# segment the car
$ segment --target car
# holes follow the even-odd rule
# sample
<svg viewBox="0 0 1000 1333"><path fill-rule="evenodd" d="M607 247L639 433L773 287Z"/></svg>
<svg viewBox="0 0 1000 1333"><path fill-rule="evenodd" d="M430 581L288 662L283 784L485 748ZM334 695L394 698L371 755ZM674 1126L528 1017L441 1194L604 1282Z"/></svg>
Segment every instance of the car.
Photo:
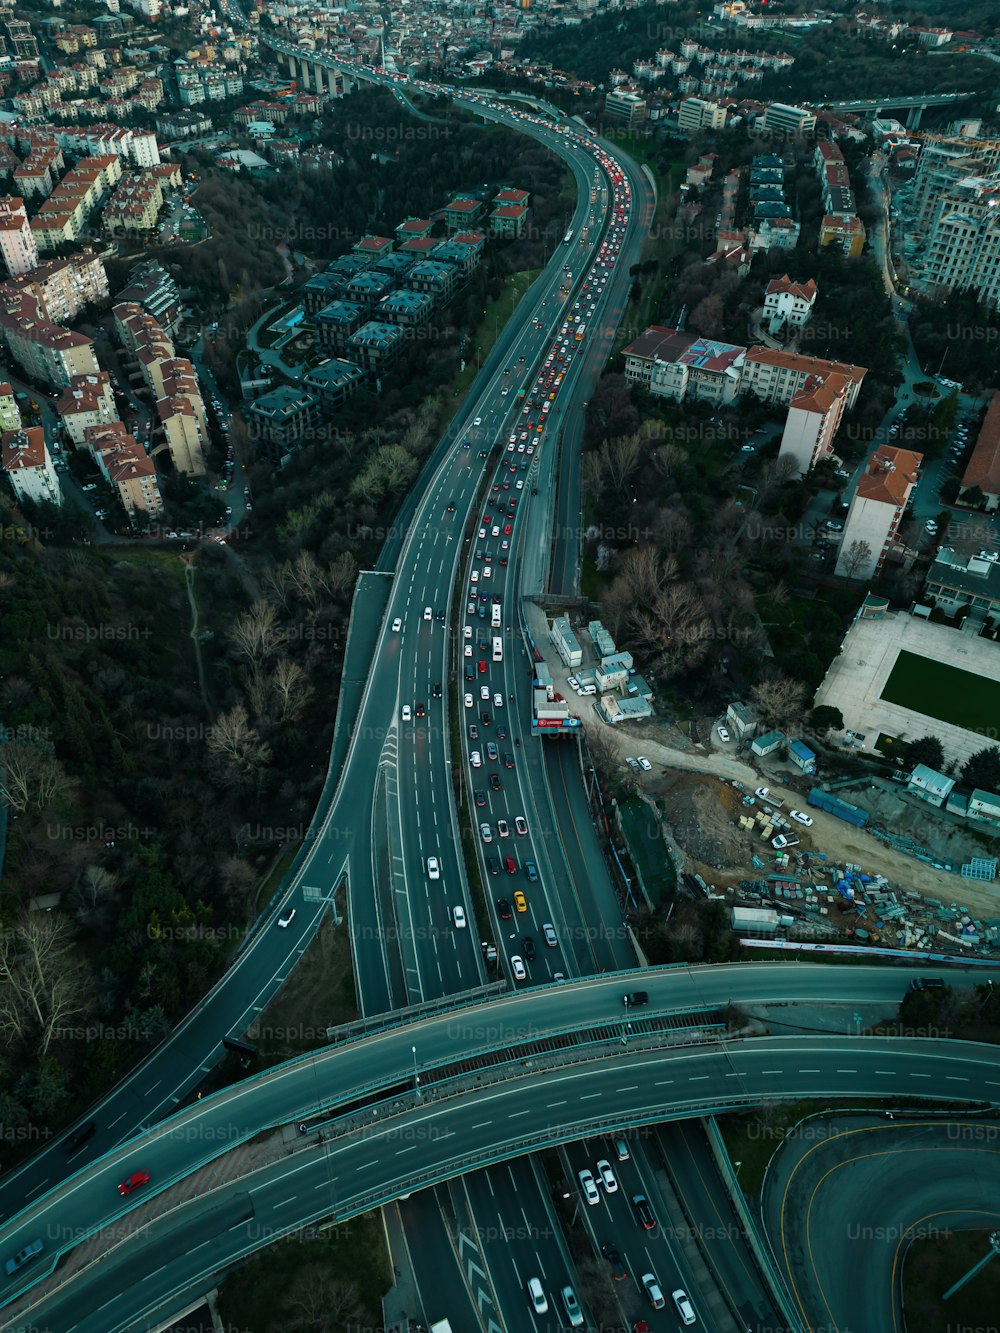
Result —
<svg viewBox="0 0 1000 1333"><path fill-rule="evenodd" d="M495 743L491 742L487 742L486 748L487 758L492 761L496 761L498 758L498 749Z"/></svg>
<svg viewBox="0 0 1000 1333"><path fill-rule="evenodd" d="M495 692L493 698L494 708L502 708L504 705L504 700L502 694L498 692Z"/></svg>
<svg viewBox="0 0 1000 1333"><path fill-rule="evenodd" d="M481 837L484 844L490 844L493 840L493 836L491 826L487 823L482 823L480 826Z"/></svg>
<svg viewBox="0 0 1000 1333"><path fill-rule="evenodd" d="M524 865L525 874L529 884L538 881L538 873L536 864L532 861L526 861Z"/></svg>
<svg viewBox="0 0 1000 1333"><path fill-rule="evenodd" d="M463 907L457 905L452 910L452 915L454 927L458 929L466 928L467 924L466 914Z"/></svg>
<svg viewBox="0 0 1000 1333"><path fill-rule="evenodd" d="M618 1191L618 1183L610 1163L607 1159L603 1159L597 1162L596 1167L597 1174L606 1193L610 1194Z"/></svg>
<svg viewBox="0 0 1000 1333"><path fill-rule="evenodd" d="M463 637L466 639L471 639L473 633L471 625L465 625L463 633Z"/></svg>
<svg viewBox="0 0 1000 1333"><path fill-rule="evenodd" d="M611 1276L613 1281L618 1282L624 1280L627 1276L627 1272L618 1249L613 1243L607 1242L601 1245L600 1251L611 1266Z"/></svg>
<svg viewBox="0 0 1000 1333"><path fill-rule="evenodd" d="M619 1162L630 1161L630 1151L626 1139L622 1137L614 1139L614 1147L616 1158Z"/></svg>
<svg viewBox="0 0 1000 1333"><path fill-rule="evenodd" d="M652 765L646 756L637 756L637 762L641 770L647 772L652 771Z"/></svg>
<svg viewBox="0 0 1000 1333"><path fill-rule="evenodd" d="M644 990L638 990L633 992L627 993L623 996L623 1002L626 1007L640 1007L646 1005L649 999L648 992Z"/></svg>
<svg viewBox="0 0 1000 1333"><path fill-rule="evenodd" d="M509 837L510 833L509 825L505 819L499 819L497 825L498 837L505 838Z"/></svg>
<svg viewBox="0 0 1000 1333"><path fill-rule="evenodd" d="M140 1170L133 1173L118 1184L118 1191L121 1196L128 1196L136 1190L150 1181L150 1174L148 1171Z"/></svg>
<svg viewBox="0 0 1000 1333"><path fill-rule="evenodd" d="M465 708L469 709L473 707L474 703L473 695L467 692L464 696L464 704Z"/></svg>
<svg viewBox="0 0 1000 1333"><path fill-rule="evenodd" d="M431 606L424 607L423 617L424 621L431 621L433 617L433 612Z"/></svg>
<svg viewBox="0 0 1000 1333"><path fill-rule="evenodd" d="M525 980L527 976L526 969L522 958L517 955L513 955L510 960L511 967L515 980Z"/></svg>
<svg viewBox="0 0 1000 1333"><path fill-rule="evenodd" d="M477 808L485 807L487 804L487 796L484 790L474 790L474 803Z"/></svg>
<svg viewBox="0 0 1000 1333"><path fill-rule="evenodd" d="M567 1320L572 1328L584 1327L584 1317L573 1288L568 1285L562 1288L560 1294Z"/></svg>
<svg viewBox="0 0 1000 1333"><path fill-rule="evenodd" d="M488 685L482 685L480 689L480 695L481 699L488 702L490 697L490 690Z"/></svg>
<svg viewBox="0 0 1000 1333"><path fill-rule="evenodd" d="M5 1270L8 1275L13 1275L22 1267L42 1253L44 1246L42 1238L38 1238L26 1245L5 1262Z"/></svg>
<svg viewBox="0 0 1000 1333"><path fill-rule="evenodd" d="M807 827L812 826L813 822L812 817L800 811L794 809L789 811L790 818Z"/></svg>
<svg viewBox="0 0 1000 1333"><path fill-rule="evenodd" d="M547 947L557 947L557 936L554 926L550 923L544 923L542 927L543 938Z"/></svg>
<svg viewBox="0 0 1000 1333"><path fill-rule="evenodd" d="M492 722L491 714L486 710L482 710L480 713L480 722L485 726L490 726Z"/></svg>
<svg viewBox="0 0 1000 1333"><path fill-rule="evenodd" d="M567 679L567 684L574 690L579 690L580 684L577 678L571 675Z"/></svg>
<svg viewBox="0 0 1000 1333"><path fill-rule="evenodd" d="M660 1287L654 1274L650 1272L643 1275L640 1280L653 1308L658 1309L664 1308L666 1303Z"/></svg>
<svg viewBox="0 0 1000 1333"><path fill-rule="evenodd" d="M473 768L479 768L482 764L482 756L480 750L474 750L470 752L470 763Z"/></svg>
<svg viewBox="0 0 1000 1333"><path fill-rule="evenodd" d="M717 728L717 734L720 740L728 743L730 740L730 734L725 726L719 725Z"/></svg>
<svg viewBox="0 0 1000 1333"><path fill-rule="evenodd" d="M422 702L418 702L415 707L415 717L422 718L426 716L426 705Z"/></svg>
<svg viewBox="0 0 1000 1333"><path fill-rule="evenodd" d="M842 522L835 520L827 520L824 525L827 530L833 532L838 532L843 531L844 526Z"/></svg>
<svg viewBox="0 0 1000 1333"><path fill-rule="evenodd" d="M531 1277L527 1284L528 1297L532 1310L539 1315L548 1313L548 1303L539 1277Z"/></svg>
<svg viewBox="0 0 1000 1333"><path fill-rule="evenodd" d="M499 741L506 740L507 736L506 728L500 723L497 728L497 737Z"/></svg>
<svg viewBox="0 0 1000 1333"><path fill-rule="evenodd" d="M504 898L496 898L496 904L498 915L501 920L507 920L512 919L513 913L510 902Z"/></svg>
<svg viewBox="0 0 1000 1333"><path fill-rule="evenodd" d="M296 909L292 908L287 910L283 915L279 916L277 924L279 928L288 928L296 915Z"/></svg>
<svg viewBox="0 0 1000 1333"><path fill-rule="evenodd" d="M439 859L435 856L429 856L427 859L427 870L428 878L432 880L440 880L440 866Z"/></svg>
<svg viewBox="0 0 1000 1333"><path fill-rule="evenodd" d="M471 643L466 643L464 646L463 656L466 658L471 658L473 649Z"/></svg>
<svg viewBox="0 0 1000 1333"><path fill-rule="evenodd" d="M477 416L474 420L473 424L477 427L482 425L482 420L481 416Z"/></svg>
<svg viewBox="0 0 1000 1333"><path fill-rule="evenodd" d="M516 862L513 856L507 855L504 859L505 868L508 874L517 874L517 867Z"/></svg>
<svg viewBox="0 0 1000 1333"><path fill-rule="evenodd" d="M96 1121L91 1120L85 1123L72 1132L65 1141L63 1147L68 1154L76 1151L96 1133Z"/></svg>
<svg viewBox="0 0 1000 1333"><path fill-rule="evenodd" d="M479 674L486 674L488 668L487 664L485 660L480 660L478 663L478 670ZM488 696L488 690L487 692L487 698Z"/></svg>
<svg viewBox="0 0 1000 1333"><path fill-rule="evenodd" d="M914 991L920 991L930 989L941 989L946 987L943 978L929 977L911 979L910 989Z"/></svg>
<svg viewBox="0 0 1000 1333"><path fill-rule="evenodd" d="M637 759L633 757L626 757L625 763L634 771L639 771L639 764Z"/></svg>
<svg viewBox="0 0 1000 1333"><path fill-rule="evenodd" d="M589 1205L593 1206L600 1202L600 1194L593 1173L588 1169L584 1169L578 1172L578 1178L583 1195Z"/></svg>
<svg viewBox="0 0 1000 1333"><path fill-rule="evenodd" d="M524 817L518 816L514 820L516 833L520 836L526 836L528 832L528 827Z"/></svg>
<svg viewBox="0 0 1000 1333"><path fill-rule="evenodd" d="M439 700L442 696L442 685L440 682L436 682L432 688L432 697Z"/></svg>
<svg viewBox="0 0 1000 1333"><path fill-rule="evenodd" d="M652 1230L656 1228L657 1222L646 1196L640 1193L632 1196L632 1203L640 1223L645 1230Z"/></svg>
<svg viewBox="0 0 1000 1333"><path fill-rule="evenodd" d="M684 1289L676 1289L671 1294L675 1307L683 1325L690 1326L697 1322L694 1309Z"/></svg>
<svg viewBox="0 0 1000 1333"><path fill-rule="evenodd" d="M454 513L456 509L455 503L453 502L448 504L446 512L450 513Z"/></svg>
<svg viewBox="0 0 1000 1333"><path fill-rule="evenodd" d="M503 758L504 767L508 769L513 769L515 765L513 754L505 751Z"/></svg>
<svg viewBox="0 0 1000 1333"><path fill-rule="evenodd" d="M536 950L534 940L532 936L524 936L522 943L523 956L529 961L534 961L536 957Z"/></svg>
<svg viewBox="0 0 1000 1333"><path fill-rule="evenodd" d="M938 529L938 524L933 520L929 520L925 525L925 531L929 534L933 535L937 533Z"/></svg>
<svg viewBox="0 0 1000 1333"><path fill-rule="evenodd" d="M398 617L393 620L392 625L392 632L397 633L401 631L402 625L402 619Z"/></svg>
<svg viewBox="0 0 1000 1333"><path fill-rule="evenodd" d="M527 904L525 895L522 890L516 890L513 895L514 904L515 908L518 913L525 913L527 910Z"/></svg>

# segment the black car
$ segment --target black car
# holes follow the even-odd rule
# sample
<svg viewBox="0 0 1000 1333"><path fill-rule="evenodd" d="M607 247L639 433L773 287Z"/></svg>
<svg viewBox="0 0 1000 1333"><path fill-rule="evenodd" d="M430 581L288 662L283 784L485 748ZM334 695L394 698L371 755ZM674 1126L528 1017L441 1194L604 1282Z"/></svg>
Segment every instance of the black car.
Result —
<svg viewBox="0 0 1000 1333"><path fill-rule="evenodd" d="M632 1202L640 1222L645 1230L652 1230L656 1228L657 1222L647 1198L642 1194L637 1194L632 1197Z"/></svg>
<svg viewBox="0 0 1000 1333"><path fill-rule="evenodd" d="M80 1126L69 1135L64 1144L65 1151L69 1153L74 1152L92 1137L96 1131L96 1121L90 1121Z"/></svg>
<svg viewBox="0 0 1000 1333"><path fill-rule="evenodd" d="M940 989L945 988L945 981L941 978L927 977L913 979L910 984L911 990L918 991L929 989Z"/></svg>
<svg viewBox="0 0 1000 1333"><path fill-rule="evenodd" d="M491 773L489 777L489 785L493 791L500 791L502 788L501 780L498 773Z"/></svg>
<svg viewBox="0 0 1000 1333"><path fill-rule="evenodd" d="M484 807L487 803L487 797L485 792L481 790L474 790L474 802L477 807Z"/></svg>
<svg viewBox="0 0 1000 1333"><path fill-rule="evenodd" d="M496 901L497 910L501 920L505 920L512 919L513 914L513 910L509 901L499 897Z"/></svg>
<svg viewBox="0 0 1000 1333"><path fill-rule="evenodd" d="M515 765L513 755L508 752L503 754L503 762L506 769L513 769Z"/></svg>
<svg viewBox="0 0 1000 1333"><path fill-rule="evenodd" d="M601 1245L601 1253L611 1265L611 1278L616 1282L624 1280L627 1276L627 1271L622 1261L620 1253L615 1245L609 1242Z"/></svg>
<svg viewBox="0 0 1000 1333"><path fill-rule="evenodd" d="M435 618L438 623L445 623L445 612L440 610L436 612Z"/></svg>
<svg viewBox="0 0 1000 1333"><path fill-rule="evenodd" d="M489 856L487 859L487 869L491 875L499 875L501 868L501 864L499 858L495 856Z"/></svg>
<svg viewBox="0 0 1000 1333"><path fill-rule="evenodd" d="M522 943L522 948L523 956L529 961L534 961L536 958L536 950L534 940L532 936L524 936Z"/></svg>
<svg viewBox="0 0 1000 1333"><path fill-rule="evenodd" d="M447 512L451 513L455 512L456 507L454 502L448 504L447 508Z"/></svg>
<svg viewBox="0 0 1000 1333"><path fill-rule="evenodd" d="M489 711L483 710L480 715L480 719L482 724L487 727L491 725L492 719Z"/></svg>
<svg viewBox="0 0 1000 1333"><path fill-rule="evenodd" d="M503 741L507 739L507 732L505 727L500 723L497 728L497 737L498 741Z"/></svg>
<svg viewBox="0 0 1000 1333"><path fill-rule="evenodd" d="M434 698L438 699L442 697L442 686L440 682L434 684L432 692Z"/></svg>
<svg viewBox="0 0 1000 1333"><path fill-rule="evenodd" d="M426 714L426 705L422 702L415 705L415 713L417 717L424 717Z"/></svg>
<svg viewBox="0 0 1000 1333"><path fill-rule="evenodd" d="M648 992L644 991L634 991L623 996L623 1002L626 1007L639 1007L648 1004L649 999Z"/></svg>

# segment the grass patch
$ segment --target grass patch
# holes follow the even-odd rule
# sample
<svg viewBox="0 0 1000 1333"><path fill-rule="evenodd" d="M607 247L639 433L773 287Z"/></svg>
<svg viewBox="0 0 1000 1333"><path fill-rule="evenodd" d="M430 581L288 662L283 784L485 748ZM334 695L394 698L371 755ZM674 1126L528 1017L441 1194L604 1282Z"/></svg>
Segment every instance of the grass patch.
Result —
<svg viewBox="0 0 1000 1333"><path fill-rule="evenodd" d="M261 1066L268 1067L324 1045L326 1028L353 1021L358 1015L347 923L335 927L328 914L303 956L277 995L249 1029L246 1039L258 1045Z"/></svg>
<svg viewBox="0 0 1000 1333"><path fill-rule="evenodd" d="M901 651L882 692L882 699L943 722L970 730L981 730L991 718L1000 717L1000 682L981 677L961 668L931 660L910 652Z"/></svg>
<svg viewBox="0 0 1000 1333"><path fill-rule="evenodd" d="M621 828L634 864L653 906L659 906L670 899L676 886L676 876L655 816L646 802L634 794L619 802Z"/></svg>
<svg viewBox="0 0 1000 1333"><path fill-rule="evenodd" d="M281 1333L290 1328L381 1328L381 1301L391 1282L390 1261L379 1213L373 1211L322 1232L313 1227L269 1248L227 1278L220 1289L219 1310L226 1329L252 1329L256 1333ZM314 1313L314 1318L299 1322L303 1316Z"/></svg>
<svg viewBox="0 0 1000 1333"><path fill-rule="evenodd" d="M738 1180L745 1196L758 1199L768 1162L791 1128L807 1115L830 1110L827 1103L801 1101L792 1103L768 1104L751 1113L721 1116L717 1119L727 1151L735 1169L738 1162Z"/></svg>
<svg viewBox="0 0 1000 1333"><path fill-rule="evenodd" d="M989 1229L971 1231L940 1231L931 1236L915 1240L907 1250L902 1276L902 1298L907 1326L925 1333L946 1333L950 1330L983 1328L985 1311L996 1309L1000 1303L1000 1265L993 1261L945 1303L940 1297L989 1252Z"/></svg>
<svg viewBox="0 0 1000 1333"><path fill-rule="evenodd" d="M541 269L531 269L511 275L497 299L488 305L478 328L471 333L470 342L473 350L480 349L478 366L485 362L496 340L527 290L539 275ZM460 395L468 389L479 373L476 356L470 355L464 370L458 372L454 379L454 390Z"/></svg>

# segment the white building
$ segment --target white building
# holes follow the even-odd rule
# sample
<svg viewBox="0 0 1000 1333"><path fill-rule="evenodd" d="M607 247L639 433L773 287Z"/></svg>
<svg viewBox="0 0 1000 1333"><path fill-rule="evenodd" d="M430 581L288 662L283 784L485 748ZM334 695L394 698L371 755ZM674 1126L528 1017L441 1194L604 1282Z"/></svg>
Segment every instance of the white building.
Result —
<svg viewBox="0 0 1000 1333"><path fill-rule="evenodd" d="M678 112L678 128L688 132L694 132L706 129L720 129L726 126L726 110L717 103L701 97L689 97L681 101Z"/></svg>
<svg viewBox="0 0 1000 1333"><path fill-rule="evenodd" d="M30 271L38 265L38 252L23 200L19 198L9 196L0 199L0 250L8 273L15 277Z"/></svg>
<svg viewBox="0 0 1000 1333"><path fill-rule="evenodd" d="M847 382L843 376L834 373L825 378L811 377L793 397L789 406L779 452L779 458L790 457L794 459L800 476L806 475L817 463L832 455L834 437L842 419L847 399Z"/></svg>
<svg viewBox="0 0 1000 1333"><path fill-rule="evenodd" d="M159 165L161 161L156 135L151 131L133 130L131 140L129 144L129 155L136 165L142 168L147 168Z"/></svg>
<svg viewBox="0 0 1000 1333"><path fill-rule="evenodd" d="M885 557L895 539L898 526L913 488L917 483L922 454L883 445L873 453L859 483L848 512L835 571L838 576L869 580L881 570Z"/></svg>
<svg viewBox="0 0 1000 1333"><path fill-rule="evenodd" d="M794 283L786 273L781 277L771 281L765 290L764 305L764 318L771 332L776 334L784 325L802 329L812 316L817 294L816 282L811 279L804 283Z"/></svg>
<svg viewBox="0 0 1000 1333"><path fill-rule="evenodd" d="M19 501L25 502L62 504L62 496L53 462L46 446L43 427L33 427L7 433L2 436L2 467L9 479Z"/></svg>

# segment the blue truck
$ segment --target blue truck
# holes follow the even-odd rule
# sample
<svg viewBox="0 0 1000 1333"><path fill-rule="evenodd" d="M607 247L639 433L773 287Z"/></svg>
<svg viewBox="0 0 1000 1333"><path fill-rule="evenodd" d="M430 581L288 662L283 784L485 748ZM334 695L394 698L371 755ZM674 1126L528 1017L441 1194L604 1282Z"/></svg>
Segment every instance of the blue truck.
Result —
<svg viewBox="0 0 1000 1333"><path fill-rule="evenodd" d="M812 788L808 794L807 801L809 805L823 810L848 823L861 828L865 827L869 818L868 812L820 788Z"/></svg>

